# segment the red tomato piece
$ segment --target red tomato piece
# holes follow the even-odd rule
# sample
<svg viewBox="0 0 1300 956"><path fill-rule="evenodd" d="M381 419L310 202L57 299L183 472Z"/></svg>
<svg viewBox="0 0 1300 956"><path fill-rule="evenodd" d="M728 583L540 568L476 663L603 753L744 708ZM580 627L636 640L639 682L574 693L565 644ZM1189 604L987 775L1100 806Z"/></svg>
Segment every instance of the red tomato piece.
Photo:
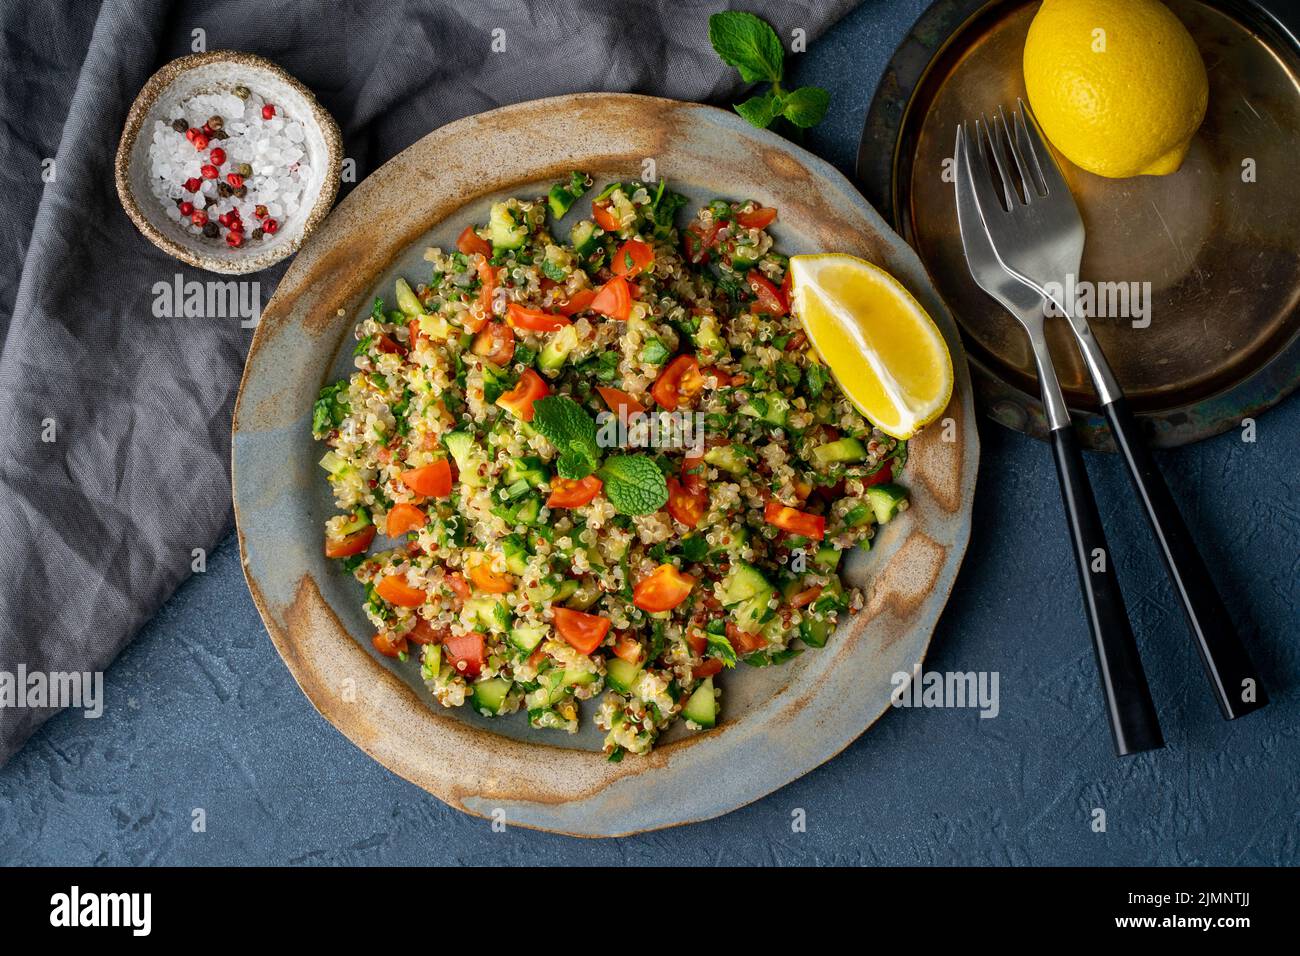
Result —
<svg viewBox="0 0 1300 956"><path fill-rule="evenodd" d="M692 667L692 676L699 680L718 674L723 668L723 663L720 659L712 658Z"/></svg>
<svg viewBox="0 0 1300 956"><path fill-rule="evenodd" d="M803 607L814 602L821 593L823 589L821 585L816 585L795 594L789 599L789 604L793 607Z"/></svg>
<svg viewBox="0 0 1300 956"><path fill-rule="evenodd" d="M697 360L692 356L682 355L672 360L659 376L651 390L652 396L659 405L669 411L674 411L683 403L697 396L703 388L704 378Z"/></svg>
<svg viewBox="0 0 1300 956"><path fill-rule="evenodd" d="M325 545L325 555L329 558L341 558L348 557L365 552L369 547L377 532L376 526L371 524L341 538L326 538Z"/></svg>
<svg viewBox="0 0 1300 956"><path fill-rule="evenodd" d="M536 400L549 394L550 390L544 380L533 369L525 369L515 387L498 397L496 404L510 412L523 421L530 422L534 414L533 404Z"/></svg>
<svg viewBox="0 0 1300 956"><path fill-rule="evenodd" d="M669 496L667 508L671 516L677 521L691 528L695 528L707 512L709 503L709 496L707 490L688 491L683 483L677 479L670 477L667 481Z"/></svg>
<svg viewBox="0 0 1300 956"><path fill-rule="evenodd" d="M620 221L611 210L611 204L609 200L603 200L592 203L593 217L597 225L607 232L617 232L621 227Z"/></svg>
<svg viewBox="0 0 1300 956"><path fill-rule="evenodd" d="M759 634L755 634L742 631L729 621L726 625L726 636L737 654L743 656L761 648L767 644L766 639Z"/></svg>
<svg viewBox="0 0 1300 956"><path fill-rule="evenodd" d="M638 239L628 239L616 250L611 263L611 269L614 274L633 278L654 263L654 252L650 245Z"/></svg>
<svg viewBox="0 0 1300 956"><path fill-rule="evenodd" d="M425 513L419 507L409 503L397 503L388 513L386 525L386 533L388 537L395 538L412 531L416 531L424 526L427 520Z"/></svg>
<svg viewBox="0 0 1300 956"><path fill-rule="evenodd" d="M415 625L404 637L411 642L420 645L439 644L443 642L449 633L444 627L436 629L425 619L417 616Z"/></svg>
<svg viewBox="0 0 1300 956"><path fill-rule="evenodd" d="M717 234L724 224L718 220L712 220L710 225L706 227L701 225L697 220L689 225L683 234L683 249L686 257L692 264L702 264L708 261L709 255L709 250L717 244Z"/></svg>
<svg viewBox="0 0 1300 956"><path fill-rule="evenodd" d="M457 239L457 249L466 255L480 254L486 258L492 257L492 248L489 242L478 235L472 225L465 228Z"/></svg>
<svg viewBox="0 0 1300 956"><path fill-rule="evenodd" d="M372 639L372 645L381 655L392 658L397 658L408 649L406 637L394 638L390 633L380 631Z"/></svg>
<svg viewBox="0 0 1300 956"><path fill-rule="evenodd" d="M776 208L758 206L751 211L739 213L736 217L736 222L746 229L765 229L778 217Z"/></svg>
<svg viewBox="0 0 1300 956"><path fill-rule="evenodd" d="M757 270L751 270L747 275L746 280L756 299L753 308L757 312L781 316L787 313L788 307L777 287Z"/></svg>
<svg viewBox="0 0 1300 956"><path fill-rule="evenodd" d="M766 505L764 515L765 521L787 532L817 540L824 538L826 521L824 516L811 514L785 505L776 500L769 500Z"/></svg>
<svg viewBox="0 0 1300 956"><path fill-rule="evenodd" d="M591 614L562 607L553 607L556 630L568 643L581 653L590 655L601 644L611 625L611 621L603 616Z"/></svg>
<svg viewBox="0 0 1300 956"><path fill-rule="evenodd" d="M550 483L551 491L546 503L548 508L576 508L590 503L599 493L603 486L601 480L592 474L581 479L571 480L560 478L552 479Z"/></svg>
<svg viewBox="0 0 1300 956"><path fill-rule="evenodd" d="M375 587L377 594L387 602L396 606L405 607L417 607L424 603L427 595L424 591L409 585L403 576L395 574L390 574L379 580Z"/></svg>
<svg viewBox="0 0 1300 956"><path fill-rule="evenodd" d="M874 474L862 479L863 485L867 487L892 481L893 460L889 460Z"/></svg>
<svg viewBox="0 0 1300 956"><path fill-rule="evenodd" d="M446 459L440 459L428 465L402 472L400 476L401 482L414 493L424 497L441 498L450 496L452 489L451 463Z"/></svg>
<svg viewBox="0 0 1300 956"><path fill-rule="evenodd" d="M488 322L492 315L492 303L496 287L496 270L488 264L487 259L483 259L478 262L477 271L481 286L476 307L472 307L466 315L464 328L471 333L477 333Z"/></svg>
<svg viewBox="0 0 1300 956"><path fill-rule="evenodd" d="M611 411L617 414L621 411L625 417L635 413L642 413L646 410L638 401L625 391L616 388L604 386L597 386L597 390Z"/></svg>
<svg viewBox="0 0 1300 956"><path fill-rule="evenodd" d="M447 636L443 641L442 645L448 660L456 671L464 676L477 677L486 663L486 652L484 635L477 632L470 632L466 634Z"/></svg>
<svg viewBox="0 0 1300 956"><path fill-rule="evenodd" d="M515 335L510 326L503 322L493 321L488 323L479 331L472 345L473 353L498 366L508 365L513 357L515 349Z"/></svg>
<svg viewBox="0 0 1300 956"><path fill-rule="evenodd" d="M695 578L680 571L672 564L663 564L636 585L633 592L633 602L638 608L652 613L670 610L678 606L687 598L695 583Z"/></svg>
<svg viewBox="0 0 1300 956"><path fill-rule="evenodd" d="M616 632L615 642L613 646L613 651L616 656L630 664L636 665L642 660L643 648L641 642L636 639L635 632L630 630Z"/></svg>
<svg viewBox="0 0 1300 956"><path fill-rule="evenodd" d="M510 303L507 308L507 321L515 328L531 331L542 332L554 332L573 323L563 315L542 310L528 308L517 303Z"/></svg>
<svg viewBox="0 0 1300 956"><path fill-rule="evenodd" d="M512 592L515 586L515 580L511 575L495 572L485 560L469 566L469 577L475 589L483 592L500 594Z"/></svg>
<svg viewBox="0 0 1300 956"><path fill-rule="evenodd" d="M622 276L615 276L599 290L589 306L591 310L620 321L625 321L630 317L631 295L627 280Z"/></svg>
<svg viewBox="0 0 1300 956"><path fill-rule="evenodd" d="M563 302L555 306L556 311L566 316L571 317L589 309L597 294L596 289L580 289Z"/></svg>

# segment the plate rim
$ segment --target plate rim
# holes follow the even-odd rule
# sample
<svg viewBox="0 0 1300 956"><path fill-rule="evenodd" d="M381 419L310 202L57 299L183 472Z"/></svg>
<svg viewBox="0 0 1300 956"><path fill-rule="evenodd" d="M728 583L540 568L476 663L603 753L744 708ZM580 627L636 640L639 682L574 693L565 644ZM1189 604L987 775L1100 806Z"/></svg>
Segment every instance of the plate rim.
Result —
<svg viewBox="0 0 1300 956"><path fill-rule="evenodd" d="M603 105L656 110L669 114L681 111L695 112L729 133L749 136L813 173L821 187L832 186L844 193L894 255L904 258L923 288L911 290L925 303L948 338L957 374L953 396L959 404L949 406L960 419L961 440L956 450L957 498L951 512L954 530L952 543L929 541L941 555L934 578L919 602L937 598L937 605L925 611L915 627L923 628L914 668L921 668L969 545L974 491L978 473L979 449L970 379L954 321L914 252L891 229L844 176L829 163L768 131L753 129L731 113L709 106L635 94L588 93L563 95L507 106L454 121L427 134L370 174L331 214L330 220L365 202L368 191L386 188L384 172L414 150L427 147L439 137L451 137L488 122L499 123L522 112ZM299 295L297 272L310 273L314 246L328 241L331 231L328 219L294 262L265 310L255 334L241 380L232 421L231 474L241 561L253 600L278 652L313 708L354 744L386 768L463 812L486 817L486 812L468 804L464 795L449 795L412 776L408 767L372 740L362 741L314 694L290 636L284 633L259 583L249 556L246 520L241 507L239 449L248 383L268 334L266 316L288 308L280 296L283 288L289 301ZM719 806L674 817L664 822L627 829L605 828L589 833L511 817L510 824L574 836L595 837L622 836L705 820L731 812L774 792L840 753L869 729L890 707L887 699L881 709L855 730L837 735L832 750L803 763L792 773L783 772L781 781L754 792L724 799ZM539 741L509 742L533 751L577 753ZM650 757L635 774L620 774L593 792L597 797L616 781L656 768ZM407 684L389 671L386 676L420 707L427 710ZM658 748L656 752L686 748L703 736ZM382 266L362 287L369 291L382 273ZM425 231L446 220L446 215L424 224ZM547 164L539 162L535 167L540 177L546 175ZM475 196L460 197L457 208L475 200ZM498 183L483 194L512 187ZM761 713L745 717L751 722L763 719ZM346 642L363 655L354 638ZM482 732L498 740L509 740L489 731ZM413 240L404 240L400 248L409 248ZM856 640L843 640L850 651Z"/></svg>

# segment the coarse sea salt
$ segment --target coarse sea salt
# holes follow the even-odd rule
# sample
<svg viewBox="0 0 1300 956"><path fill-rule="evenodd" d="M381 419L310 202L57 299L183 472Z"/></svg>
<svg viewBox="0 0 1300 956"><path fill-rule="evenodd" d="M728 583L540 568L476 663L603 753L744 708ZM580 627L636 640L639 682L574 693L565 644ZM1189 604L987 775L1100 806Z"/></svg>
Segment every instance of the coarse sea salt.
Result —
<svg viewBox="0 0 1300 956"><path fill-rule="evenodd" d="M151 191L163 206L168 217L194 236L237 248L244 245L246 232L254 242L269 237L305 213L312 166L303 124L277 103L269 120L262 117L267 101L253 90L243 99L232 91L199 93L179 104L170 119L155 121L148 149ZM186 135L186 129L200 130L214 116L221 118L221 129L200 151ZM209 164L217 167L217 179L203 178L202 168ZM245 163L252 173L241 177L237 171ZM180 206L187 201L194 209L187 215ZM172 122L183 119L185 127L177 131ZM244 196L235 194L242 184Z"/></svg>

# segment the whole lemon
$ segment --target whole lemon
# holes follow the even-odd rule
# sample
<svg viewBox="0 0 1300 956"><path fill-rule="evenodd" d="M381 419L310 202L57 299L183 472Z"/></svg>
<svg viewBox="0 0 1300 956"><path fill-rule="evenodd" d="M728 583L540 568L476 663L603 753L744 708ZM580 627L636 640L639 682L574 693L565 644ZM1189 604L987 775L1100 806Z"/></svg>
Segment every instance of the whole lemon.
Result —
<svg viewBox="0 0 1300 956"><path fill-rule="evenodd" d="M1165 175L1177 171L1206 112L1209 84L1203 60L1188 30L1168 8L1156 0L1044 0L1031 24L1024 49L1023 68L1029 102L1050 142L1075 165L1103 177L1119 178L1141 175Z"/></svg>

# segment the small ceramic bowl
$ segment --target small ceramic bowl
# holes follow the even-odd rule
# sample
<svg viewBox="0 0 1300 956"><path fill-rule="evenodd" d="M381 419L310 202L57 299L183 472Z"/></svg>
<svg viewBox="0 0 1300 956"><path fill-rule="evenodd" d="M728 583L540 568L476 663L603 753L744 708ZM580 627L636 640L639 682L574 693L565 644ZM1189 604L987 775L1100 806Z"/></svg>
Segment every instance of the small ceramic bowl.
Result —
<svg viewBox="0 0 1300 956"><path fill-rule="evenodd" d="M233 51L213 51L175 59L153 75L140 92L130 110L116 156L115 181L121 203L138 229L158 247L183 262L218 273L241 274L262 270L295 252L331 209L337 192L342 158L341 137L336 123L306 87L275 64L257 55ZM169 123L180 114L179 105L197 94L233 92L236 86L246 87L304 125L302 145L311 169L300 208L281 222L278 232L234 249L219 238L205 238L170 218L165 203L152 191L149 150L156 119Z"/></svg>

